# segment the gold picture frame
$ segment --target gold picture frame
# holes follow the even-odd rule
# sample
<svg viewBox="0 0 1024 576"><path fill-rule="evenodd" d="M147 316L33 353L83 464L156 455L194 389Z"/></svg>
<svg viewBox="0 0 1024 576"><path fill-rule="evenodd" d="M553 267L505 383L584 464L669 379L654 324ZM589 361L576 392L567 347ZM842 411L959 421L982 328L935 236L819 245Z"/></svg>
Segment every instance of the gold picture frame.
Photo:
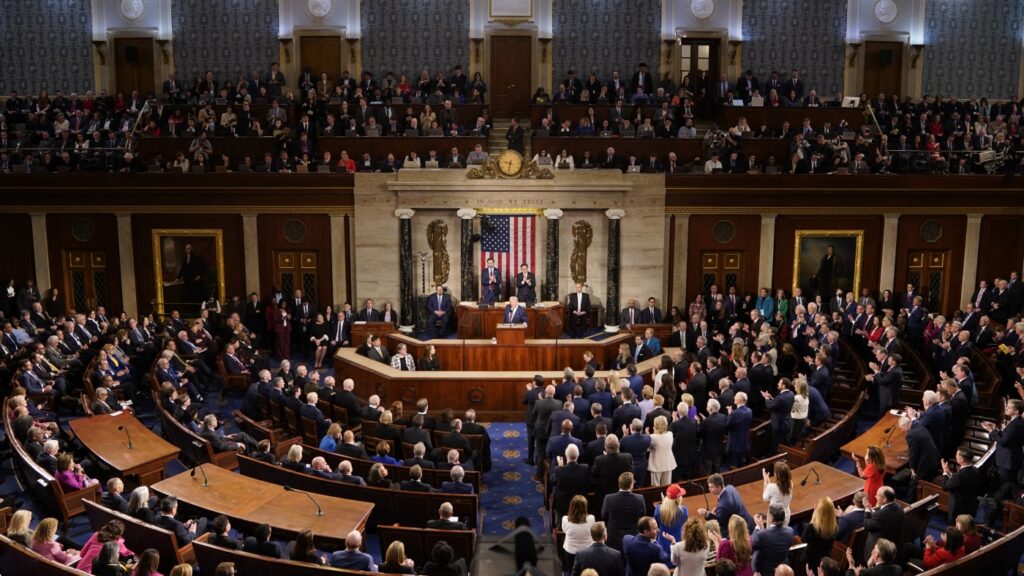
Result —
<svg viewBox="0 0 1024 576"><path fill-rule="evenodd" d="M215 289L219 299L223 304L226 296L224 267L223 231L219 229L153 229L152 234L152 245L154 264L154 277L156 292L154 307L155 313L159 315L165 315L165 304L170 304L187 316L198 315L199 304L208 297L211 289ZM178 278L185 251L185 245L193 244L193 251L203 264L203 273L199 282L192 281L187 284ZM214 262L207 262L212 258Z"/></svg>
<svg viewBox="0 0 1024 576"><path fill-rule="evenodd" d="M832 297L836 288L841 288L846 292L852 291L855 297L859 297L861 278L864 236L864 230L795 230L792 291L801 288L805 297L811 298L820 291L824 302ZM838 269L833 278L827 280L827 286L822 286L817 276L821 271L821 262L828 246L832 246L835 257L834 267Z"/></svg>

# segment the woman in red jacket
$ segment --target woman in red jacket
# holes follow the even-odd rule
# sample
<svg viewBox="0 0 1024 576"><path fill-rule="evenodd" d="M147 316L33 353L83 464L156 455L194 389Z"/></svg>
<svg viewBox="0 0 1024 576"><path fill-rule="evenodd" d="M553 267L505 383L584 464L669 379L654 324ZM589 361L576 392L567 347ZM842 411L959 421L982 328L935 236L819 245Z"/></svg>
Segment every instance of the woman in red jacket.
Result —
<svg viewBox="0 0 1024 576"><path fill-rule="evenodd" d="M924 541L925 547L923 555L924 568L929 570L954 561L962 557L964 553L962 532L956 526L949 526L943 530L941 537L941 545L937 544L931 535L926 536Z"/></svg>
<svg viewBox="0 0 1024 576"><path fill-rule="evenodd" d="M884 456L880 448L874 445L869 445L864 458L855 458L855 462L859 476L865 479L865 483L863 489L871 506L876 506L876 497L878 489L883 485L883 481L885 470L885 463Z"/></svg>

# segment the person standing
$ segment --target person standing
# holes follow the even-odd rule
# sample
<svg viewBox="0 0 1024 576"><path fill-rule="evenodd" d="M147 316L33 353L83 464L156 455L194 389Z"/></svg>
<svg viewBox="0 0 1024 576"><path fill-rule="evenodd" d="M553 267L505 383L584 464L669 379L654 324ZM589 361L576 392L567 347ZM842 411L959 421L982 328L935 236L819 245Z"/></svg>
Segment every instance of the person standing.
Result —
<svg viewBox="0 0 1024 576"><path fill-rule="evenodd" d="M290 346L291 340L292 322L288 307L288 302L282 299L278 304L277 308L273 311L272 324L275 337L275 354L279 360L285 360L290 358Z"/></svg>
<svg viewBox="0 0 1024 576"><path fill-rule="evenodd" d="M508 149L517 151L522 155L524 152L524 137L525 131L519 123L518 119L514 118L511 121L505 137Z"/></svg>

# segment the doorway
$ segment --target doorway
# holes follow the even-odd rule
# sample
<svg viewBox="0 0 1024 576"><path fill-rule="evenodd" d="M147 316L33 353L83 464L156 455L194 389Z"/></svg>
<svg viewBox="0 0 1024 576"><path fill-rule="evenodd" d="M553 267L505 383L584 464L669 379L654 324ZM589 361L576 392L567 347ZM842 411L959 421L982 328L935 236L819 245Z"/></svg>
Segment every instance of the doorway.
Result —
<svg viewBox="0 0 1024 576"><path fill-rule="evenodd" d="M901 91L902 81L904 44L900 42L869 41L865 43L864 75L863 90L869 98L874 99L880 92L887 95L897 94Z"/></svg>
<svg viewBox="0 0 1024 576"><path fill-rule="evenodd" d="M342 66L341 36L301 36L299 44L300 66L300 75L308 66L314 78L318 80L321 73L326 73L331 81L335 81L341 76Z"/></svg>
<svg viewBox="0 0 1024 576"><path fill-rule="evenodd" d="M122 93L127 97L132 90L138 90L141 95L145 96L154 92L155 82L154 50L153 39L149 37L119 38L114 39L115 53L115 61L116 91Z"/></svg>
<svg viewBox="0 0 1024 576"><path fill-rule="evenodd" d="M729 288L735 287L738 293L743 292L738 284L740 279L743 275L743 268L744 260L742 251L720 252L716 251L706 251L701 254L701 294L707 294L712 284L718 285L720 293L727 294ZM709 308L713 305L708 303Z"/></svg>
<svg viewBox="0 0 1024 576"><path fill-rule="evenodd" d="M945 308L949 295L950 275L946 268L950 260L948 251L911 251L908 255L908 267L906 283L914 285L922 296L924 305L927 310L934 312L949 312Z"/></svg>
<svg viewBox="0 0 1024 576"><path fill-rule="evenodd" d="M715 98L711 87L715 85L720 75L720 39L680 38L680 80L689 75L698 115L703 118L707 118L713 115Z"/></svg>
<svg viewBox="0 0 1024 576"><path fill-rule="evenodd" d="M63 268L65 283L64 292L68 308L78 311L83 311L109 305L109 281L105 253L101 251L80 251L64 250L63 255Z"/></svg>
<svg viewBox="0 0 1024 576"><path fill-rule="evenodd" d="M287 295L291 295L297 289L302 290L302 294L309 298L311 302L319 303L318 255L317 251L274 251L274 283Z"/></svg>
<svg viewBox="0 0 1024 576"><path fill-rule="evenodd" d="M490 63L490 88L491 100L490 104L492 113L494 118L528 117L530 113L531 86L532 39L528 36L500 36L491 36Z"/></svg>

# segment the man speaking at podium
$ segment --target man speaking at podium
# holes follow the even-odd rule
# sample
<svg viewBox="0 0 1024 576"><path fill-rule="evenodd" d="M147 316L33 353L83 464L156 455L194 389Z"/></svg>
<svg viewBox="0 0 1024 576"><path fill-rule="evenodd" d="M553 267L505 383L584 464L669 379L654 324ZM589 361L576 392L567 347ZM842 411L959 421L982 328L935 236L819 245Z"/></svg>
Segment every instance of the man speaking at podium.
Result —
<svg viewBox="0 0 1024 576"><path fill-rule="evenodd" d="M527 320L526 312L522 306L520 306L518 298L514 296L511 296L508 303L505 308L503 319L503 324L525 324Z"/></svg>

